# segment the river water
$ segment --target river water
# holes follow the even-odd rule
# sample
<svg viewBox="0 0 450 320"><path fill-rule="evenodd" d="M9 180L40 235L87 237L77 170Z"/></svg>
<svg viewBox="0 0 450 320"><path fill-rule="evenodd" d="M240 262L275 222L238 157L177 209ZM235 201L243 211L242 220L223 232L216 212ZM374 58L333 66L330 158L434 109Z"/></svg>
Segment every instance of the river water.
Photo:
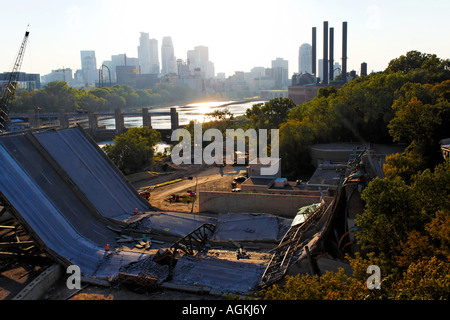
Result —
<svg viewBox="0 0 450 320"><path fill-rule="evenodd" d="M219 110L228 109L235 117L240 116L245 114L247 109L251 108L255 104L267 102L264 99L259 101L245 102L225 101L221 101L194 103L184 106L175 106L155 108L149 108L149 113L156 112L168 112L173 107L177 108L180 126L187 125L192 119L202 123L209 120L206 118L206 114ZM157 129L170 129L171 125L170 116L156 116L151 118L152 128ZM124 122L126 128L141 127L143 124L142 117L125 117ZM115 119L106 119L98 121L99 126L104 126L108 129L115 129ZM156 146L157 151L163 151L169 145L162 143ZM111 141L106 141L98 143L100 146L113 143Z"/></svg>
<svg viewBox="0 0 450 320"><path fill-rule="evenodd" d="M234 103L234 101L229 101L194 103L184 106L177 106L154 108L149 109L149 113L156 112L168 112L173 107L177 108L179 119L179 123L181 126L186 125L192 120L196 120L202 123L206 120L205 115L216 110L222 110L226 108L236 117L245 114L246 110L250 108L255 104L265 102L262 100L258 101L239 103L224 106L225 104ZM151 118L153 129L170 129L171 124L170 121L170 116L159 116ZM126 117L124 121L127 128L139 127L143 126L142 117ZM105 125L107 129L115 129L115 119L105 119L98 122L99 126Z"/></svg>

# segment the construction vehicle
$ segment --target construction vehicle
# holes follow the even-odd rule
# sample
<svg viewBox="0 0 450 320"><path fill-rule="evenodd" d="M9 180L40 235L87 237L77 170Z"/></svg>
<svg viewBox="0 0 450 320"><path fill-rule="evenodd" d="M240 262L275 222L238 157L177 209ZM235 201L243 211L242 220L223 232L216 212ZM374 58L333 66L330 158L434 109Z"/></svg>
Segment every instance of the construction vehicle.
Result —
<svg viewBox="0 0 450 320"><path fill-rule="evenodd" d="M0 99L0 133L7 131L10 121L9 117L10 105L13 101L14 98L20 71L28 38L29 36L29 31L26 31L18 54L15 61L12 72L10 73L8 81L2 91Z"/></svg>

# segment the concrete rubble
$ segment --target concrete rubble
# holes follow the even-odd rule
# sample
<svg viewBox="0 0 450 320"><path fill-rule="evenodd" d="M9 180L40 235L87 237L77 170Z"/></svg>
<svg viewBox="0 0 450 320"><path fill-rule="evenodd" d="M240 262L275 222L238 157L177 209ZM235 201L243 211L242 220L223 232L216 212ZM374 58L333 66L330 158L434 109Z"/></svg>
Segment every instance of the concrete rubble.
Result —
<svg viewBox="0 0 450 320"><path fill-rule="evenodd" d="M80 128L0 136L0 196L1 204L21 223L41 249L61 266L78 265L86 278L133 283L149 287L158 287L216 295L231 294L248 295L293 271L306 258L315 263L312 255L325 249L328 245L323 239L330 231L339 211L338 202L324 203L299 224L292 224L293 220L267 214L220 214L214 217L184 213L155 211L134 189L85 132ZM341 235L348 230L339 230ZM281 256L280 265L276 262ZM207 230L206 226L214 226Z"/></svg>

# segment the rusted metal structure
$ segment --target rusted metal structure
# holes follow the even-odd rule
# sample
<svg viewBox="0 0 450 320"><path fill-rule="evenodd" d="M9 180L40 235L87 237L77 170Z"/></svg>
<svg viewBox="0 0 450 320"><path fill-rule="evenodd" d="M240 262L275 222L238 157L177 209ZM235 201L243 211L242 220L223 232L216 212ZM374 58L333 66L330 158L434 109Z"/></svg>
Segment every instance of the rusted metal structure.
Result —
<svg viewBox="0 0 450 320"><path fill-rule="evenodd" d="M328 220L332 211L332 205L327 205L323 199L320 205L303 223L297 224L291 227L277 247L271 250L273 253L270 261L260 281L259 288L265 288L281 279L285 274L290 266L294 263L298 261L299 256L304 249L309 254L309 249L307 246L312 237L323 228L324 223Z"/></svg>
<svg viewBox="0 0 450 320"><path fill-rule="evenodd" d="M205 223L192 231L185 236L181 238L177 241L170 247L172 250L174 256L179 250L189 255L194 255L196 251L204 249L208 239L212 236L216 229L216 225L209 223Z"/></svg>

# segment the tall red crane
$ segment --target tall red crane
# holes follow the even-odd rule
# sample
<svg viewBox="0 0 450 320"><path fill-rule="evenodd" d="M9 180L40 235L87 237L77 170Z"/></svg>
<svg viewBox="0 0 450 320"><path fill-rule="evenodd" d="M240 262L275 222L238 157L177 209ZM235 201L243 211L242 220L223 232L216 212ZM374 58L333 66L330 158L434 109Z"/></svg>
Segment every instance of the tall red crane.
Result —
<svg viewBox="0 0 450 320"><path fill-rule="evenodd" d="M2 91L2 94L0 100L0 132L6 131L9 124L10 124L9 113L9 107L12 102L14 98L20 71L28 38L29 34L29 31L26 31L20 48L14 64L13 69L9 76L8 82Z"/></svg>

